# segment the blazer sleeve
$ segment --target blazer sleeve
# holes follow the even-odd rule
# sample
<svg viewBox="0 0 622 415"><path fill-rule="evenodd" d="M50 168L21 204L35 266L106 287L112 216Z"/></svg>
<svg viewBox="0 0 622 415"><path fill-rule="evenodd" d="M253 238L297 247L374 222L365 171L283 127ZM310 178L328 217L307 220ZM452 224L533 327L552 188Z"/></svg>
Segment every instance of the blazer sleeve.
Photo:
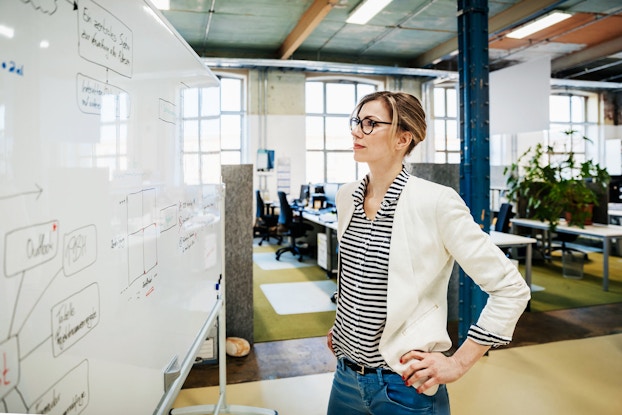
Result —
<svg viewBox="0 0 622 415"><path fill-rule="evenodd" d="M510 342L516 325L530 298L530 289L518 270L473 219L469 210L462 198L451 188L446 187L442 189L443 194L438 200L436 208L436 219L445 247L469 277L485 292L489 295L487 302L479 317L476 325L471 327L469 336L479 343L493 345L506 344Z"/></svg>

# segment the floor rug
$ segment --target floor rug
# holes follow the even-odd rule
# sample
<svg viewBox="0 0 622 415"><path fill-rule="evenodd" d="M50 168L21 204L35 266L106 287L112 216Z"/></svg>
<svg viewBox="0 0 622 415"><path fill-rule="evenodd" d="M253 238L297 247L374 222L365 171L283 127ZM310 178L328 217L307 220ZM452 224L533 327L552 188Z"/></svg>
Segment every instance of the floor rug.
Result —
<svg viewBox="0 0 622 415"><path fill-rule="evenodd" d="M548 311L622 302L622 258L611 256L609 263L610 267L609 274L609 291L602 291L602 253L590 252L584 267L584 277L580 279L563 278L561 259L559 256L553 256L550 261L539 261L532 267L532 280L534 284L545 289L540 291L532 290L531 311ZM524 276L524 267L521 263L520 269Z"/></svg>
<svg viewBox="0 0 622 415"><path fill-rule="evenodd" d="M336 306L331 300L332 295L336 290L337 284L332 280L321 281L299 282L263 284L260 287L270 302L276 313L280 315L293 314L313 313L329 311L336 311Z"/></svg>
<svg viewBox="0 0 622 415"><path fill-rule="evenodd" d="M325 336L334 323L335 311L310 312L295 314L278 314L261 287L263 285L290 283L328 282L335 284L335 278L328 280L325 271L318 267L313 259L305 258L303 263L311 266L293 267L282 269L276 268L265 270L255 261L253 268L253 299L254 321L254 342L260 342L275 341ZM267 260L275 262L274 253L280 246L264 244L260 247L254 247L254 254L263 253L268 254ZM271 268L268 264L264 266Z"/></svg>
<svg viewBox="0 0 622 415"><path fill-rule="evenodd" d="M316 265L315 261L303 257L303 261L301 262L290 253L284 253L277 262L274 252L266 252L262 253L253 253L253 260L262 270L275 270L296 268L312 266Z"/></svg>

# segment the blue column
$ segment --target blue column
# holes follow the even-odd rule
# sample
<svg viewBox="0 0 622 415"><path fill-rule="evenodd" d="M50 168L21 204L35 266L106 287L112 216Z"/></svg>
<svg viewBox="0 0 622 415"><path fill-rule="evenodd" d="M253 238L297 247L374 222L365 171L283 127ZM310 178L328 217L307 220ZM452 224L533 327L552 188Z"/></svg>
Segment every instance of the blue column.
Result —
<svg viewBox="0 0 622 415"><path fill-rule="evenodd" d="M486 0L458 0L458 35L459 49L458 62L460 85L460 122L461 144L460 190L475 220L488 232L490 224L490 203L489 199L490 177L489 148L489 94L488 39L488 6ZM487 295L461 271L459 282L459 344L466 339L470 325L476 322L487 300Z"/></svg>

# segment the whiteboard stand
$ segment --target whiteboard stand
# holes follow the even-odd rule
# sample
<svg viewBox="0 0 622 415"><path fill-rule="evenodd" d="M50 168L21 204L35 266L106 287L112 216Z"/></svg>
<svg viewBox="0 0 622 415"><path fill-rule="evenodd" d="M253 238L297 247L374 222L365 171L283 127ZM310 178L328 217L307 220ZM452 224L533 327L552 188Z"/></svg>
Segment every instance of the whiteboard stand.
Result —
<svg viewBox="0 0 622 415"><path fill-rule="evenodd" d="M226 402L226 326L225 305L223 301L219 305L220 310L219 314L218 339L219 373L219 399L216 404L204 405L198 405L171 409L170 415L204 415L211 414L216 415L220 414L241 415L279 415L276 410L254 407L238 405L228 405ZM221 292L224 293L224 288L221 284Z"/></svg>
<svg viewBox="0 0 622 415"><path fill-rule="evenodd" d="M226 322L225 285L226 277L220 279L218 286L219 297L213 313L216 314L216 318L209 320L211 325L203 330L206 335L218 319L218 353L219 375L219 398L217 404L203 405L197 405L179 408L174 408L170 410L170 415L204 415L211 414L216 415L220 414L239 415L278 415L278 411L262 408L238 405L227 405L226 400ZM222 247L225 247L224 238L225 208L224 203L226 190L223 185L223 190L220 202L221 222L220 243ZM224 252L223 248L221 264L223 269L223 275L226 275Z"/></svg>

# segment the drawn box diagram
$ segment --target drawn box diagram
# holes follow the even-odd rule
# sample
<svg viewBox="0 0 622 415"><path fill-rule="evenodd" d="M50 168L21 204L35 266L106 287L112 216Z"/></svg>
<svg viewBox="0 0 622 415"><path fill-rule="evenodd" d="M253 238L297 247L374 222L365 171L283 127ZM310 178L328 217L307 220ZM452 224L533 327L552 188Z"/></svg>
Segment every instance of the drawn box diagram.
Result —
<svg viewBox="0 0 622 415"><path fill-rule="evenodd" d="M128 286L138 278L145 275L157 265L157 227L153 216L156 211L156 189L146 189L139 192L128 194L127 199L128 245Z"/></svg>
<svg viewBox="0 0 622 415"><path fill-rule="evenodd" d="M90 398L89 381L89 368L88 361L84 360L70 371L54 385L32 403L29 408L29 413L42 413L75 414L81 413L88 405Z"/></svg>
<svg viewBox="0 0 622 415"><path fill-rule="evenodd" d="M17 337L12 337L0 344L0 400L4 398L11 390L17 386L20 375L18 342Z"/></svg>
<svg viewBox="0 0 622 415"><path fill-rule="evenodd" d="M70 276L86 268L95 262L97 258L97 231L95 225L89 225L75 230L68 234L65 234L63 240L64 251L63 256L63 266L65 275Z"/></svg>
<svg viewBox="0 0 622 415"><path fill-rule="evenodd" d="M54 356L58 356L94 329L99 322L100 316L99 305L100 303L98 283L94 283L55 305L51 310L51 316L53 339L53 352Z"/></svg>
<svg viewBox="0 0 622 415"><path fill-rule="evenodd" d="M31 269L48 261L54 258L58 251L59 229L57 220L47 222L13 230L5 235L5 260L4 264L6 277L10 277L27 270Z"/></svg>

